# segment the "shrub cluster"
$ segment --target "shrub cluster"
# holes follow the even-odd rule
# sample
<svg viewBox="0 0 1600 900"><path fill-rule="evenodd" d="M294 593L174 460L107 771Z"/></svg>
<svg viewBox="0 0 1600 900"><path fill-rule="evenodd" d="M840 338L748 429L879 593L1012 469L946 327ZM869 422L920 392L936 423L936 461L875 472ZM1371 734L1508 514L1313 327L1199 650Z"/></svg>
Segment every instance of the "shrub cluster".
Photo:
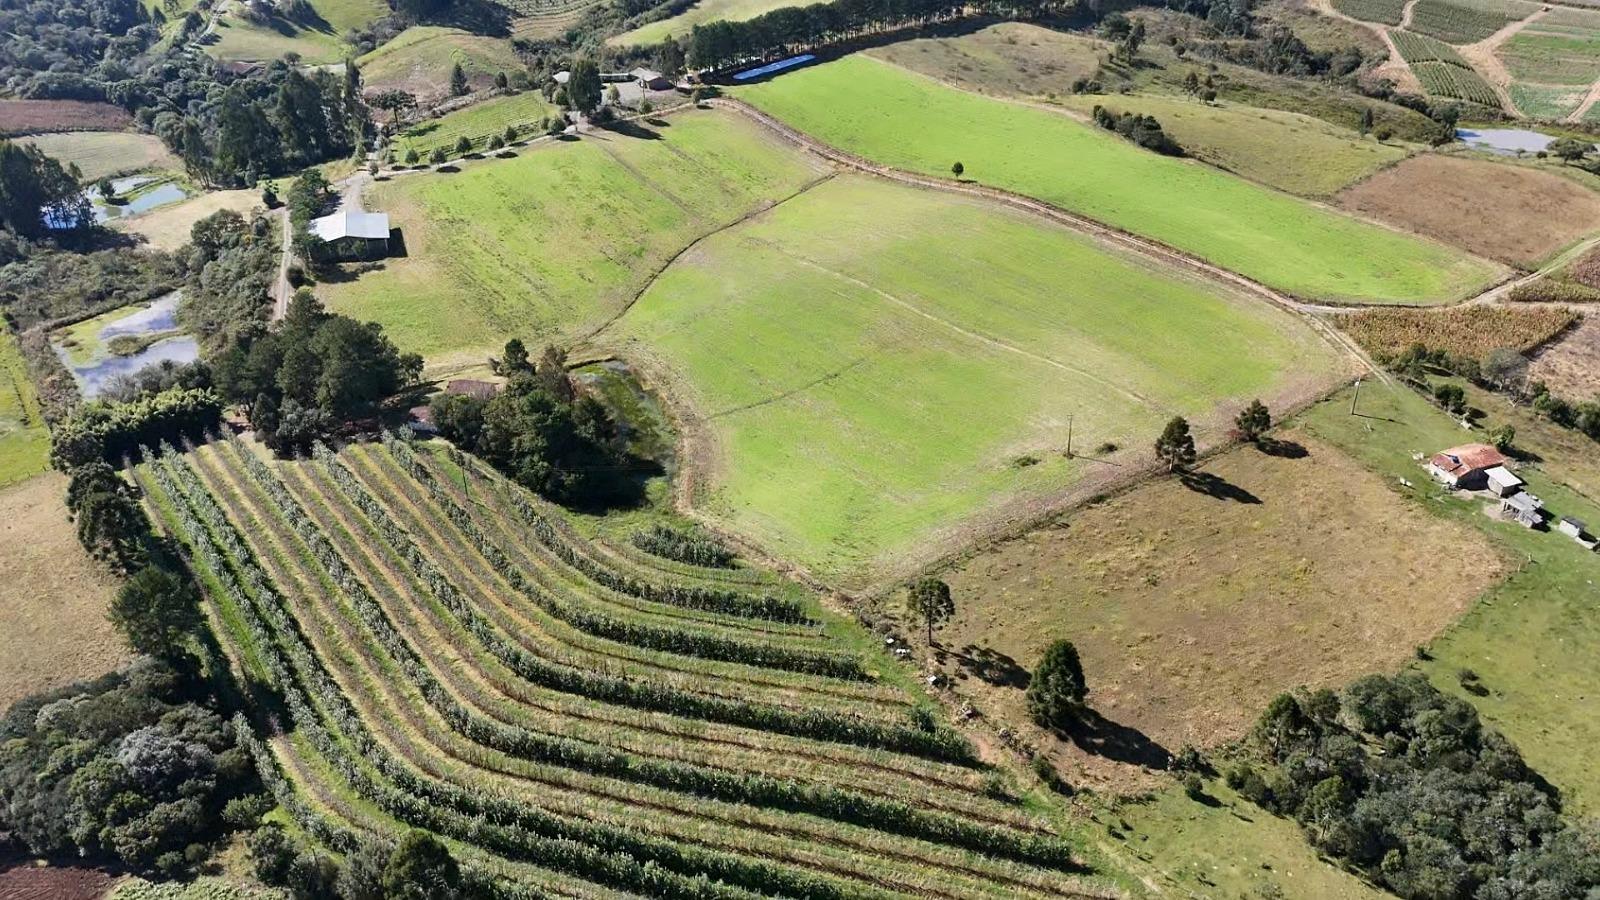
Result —
<svg viewBox="0 0 1600 900"><path fill-rule="evenodd" d="M733 568L736 554L715 538L698 531L684 531L658 523L646 530L635 532L630 539L635 547L648 553L670 560L708 568Z"/></svg>
<svg viewBox="0 0 1600 900"><path fill-rule="evenodd" d="M1438 691L1419 673L1393 677L1373 675L1354 682L1340 696L1328 691L1276 697L1250 736L1263 765L1241 764L1226 775L1231 786L1262 807L1297 819L1317 849L1349 863L1403 898L1583 897L1600 888L1600 861L1593 853L1600 829L1567 823L1554 790L1526 766L1515 747L1500 734L1482 725L1473 706Z"/></svg>
<svg viewBox="0 0 1600 900"><path fill-rule="evenodd" d="M223 406L221 398L208 389L175 388L130 403L110 404L95 402L84 404L67 420L58 425L52 435L51 463L59 470L67 471L94 461L117 461L135 454L141 446L200 437L220 424Z"/></svg>
<svg viewBox="0 0 1600 900"><path fill-rule="evenodd" d="M1098 104L1093 107L1093 116L1096 124L1105 129L1113 131L1141 147L1163 155L1182 156L1185 151L1165 132L1156 117L1127 112L1118 114Z"/></svg>

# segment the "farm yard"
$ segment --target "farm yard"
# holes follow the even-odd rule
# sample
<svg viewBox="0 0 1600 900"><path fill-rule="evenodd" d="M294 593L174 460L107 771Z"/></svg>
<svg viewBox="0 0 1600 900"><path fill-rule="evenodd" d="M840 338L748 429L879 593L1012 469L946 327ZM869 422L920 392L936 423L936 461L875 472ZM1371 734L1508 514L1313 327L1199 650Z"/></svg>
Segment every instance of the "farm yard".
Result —
<svg viewBox="0 0 1600 900"><path fill-rule="evenodd" d="M508 127L514 127L523 138L544 133L540 123L557 110L536 91L523 92L495 97L451 112L408 129L395 138L394 147L401 157L412 151L425 160L434 149L444 149L454 157L459 138L466 137L478 152L486 149L491 138L504 135Z"/></svg>
<svg viewBox="0 0 1600 900"><path fill-rule="evenodd" d="M190 453L165 452L134 471L163 527L187 545L229 658L258 685L283 692L296 732L253 747L296 825L338 848L367 831L422 825L444 837L474 884L491 879L571 896L610 892L727 897L794 891L952 897L1046 897L1104 884L1083 872L1094 858L1070 836L1061 837L1025 799L1037 789L988 764L904 682L877 643L794 587L753 572L734 582L663 571L638 558L582 539L551 509L468 460L399 442L317 453L307 462L268 464L243 444L222 441Z"/></svg>
<svg viewBox="0 0 1600 900"><path fill-rule="evenodd" d="M402 346L425 355L435 367L478 365L511 334L531 343L581 335L617 313L646 285L652 272L697 239L795 191L822 174L818 164L735 114L719 111L690 111L642 125L639 132L597 131L581 141L554 141L518 150L519 158L465 163L457 174L400 177L369 189L365 208L387 210L402 226L409 256L384 262L382 269L318 288L331 309L379 323Z"/></svg>
<svg viewBox="0 0 1600 900"><path fill-rule="evenodd" d="M1341 207L1461 248L1470 253L1526 269L1536 268L1600 228L1600 193L1552 171L1477 159L1429 154L1416 156L1384 170L1340 193L1334 201Z"/></svg>
<svg viewBox="0 0 1600 900"><path fill-rule="evenodd" d="M968 179L1028 195L1168 244L1293 295L1334 302L1445 302L1462 298L1497 277L1498 266L1428 241L1408 237L1318 208L1195 163L1161 157L1058 114L963 93L871 59L850 57L737 91L737 96L819 139L882 164L933 175L947 175L953 161L963 161ZM842 107L831 99L849 91L853 104Z"/></svg>
<svg viewBox="0 0 1600 900"><path fill-rule="evenodd" d="M1313 397L1339 373L1339 361L1314 333L1288 314L1022 214L984 203L852 176L840 176L701 243L666 269L614 327L597 339L601 348L644 363L692 406L692 452L707 474L696 479L698 508L830 583L875 584L991 525L1077 485L1093 485L1143 462L1143 437L1176 412L1210 423L1201 438L1221 434L1212 418L1228 397ZM1137 448L1063 459L1070 419L1081 454L1096 446Z"/></svg>

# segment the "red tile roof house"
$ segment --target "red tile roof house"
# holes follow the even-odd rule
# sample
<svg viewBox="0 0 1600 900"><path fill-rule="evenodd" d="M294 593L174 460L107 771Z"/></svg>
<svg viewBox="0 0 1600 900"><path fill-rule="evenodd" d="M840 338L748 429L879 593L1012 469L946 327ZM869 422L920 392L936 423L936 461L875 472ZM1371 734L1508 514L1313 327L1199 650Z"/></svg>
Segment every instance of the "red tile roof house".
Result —
<svg viewBox="0 0 1600 900"><path fill-rule="evenodd" d="M1448 449L1435 454L1428 462L1427 469L1432 477L1452 488L1464 490L1481 490L1490 486L1490 470L1497 468L1510 475L1505 469L1506 457L1493 447L1486 444L1469 444Z"/></svg>

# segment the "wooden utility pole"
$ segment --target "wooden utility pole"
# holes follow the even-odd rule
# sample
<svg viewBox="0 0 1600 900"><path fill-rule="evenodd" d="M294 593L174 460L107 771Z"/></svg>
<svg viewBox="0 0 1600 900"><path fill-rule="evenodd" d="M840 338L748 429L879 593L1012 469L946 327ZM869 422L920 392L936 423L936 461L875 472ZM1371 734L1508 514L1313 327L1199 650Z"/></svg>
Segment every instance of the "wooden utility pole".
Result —
<svg viewBox="0 0 1600 900"><path fill-rule="evenodd" d="M1359 395L1359 391L1363 380L1359 378L1355 381L1350 411L1350 415L1356 415L1356 406Z"/></svg>
<svg viewBox="0 0 1600 900"><path fill-rule="evenodd" d="M1069 414L1069 428L1067 440L1066 458L1070 459L1074 458L1072 447L1073 427L1074 416Z"/></svg>

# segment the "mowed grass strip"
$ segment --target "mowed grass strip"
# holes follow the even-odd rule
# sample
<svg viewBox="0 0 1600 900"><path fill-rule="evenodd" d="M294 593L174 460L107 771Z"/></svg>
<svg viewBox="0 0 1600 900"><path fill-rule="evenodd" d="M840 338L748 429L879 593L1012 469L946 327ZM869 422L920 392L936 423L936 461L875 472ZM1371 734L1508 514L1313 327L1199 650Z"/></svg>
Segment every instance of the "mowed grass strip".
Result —
<svg viewBox="0 0 1600 900"><path fill-rule="evenodd" d="M23 480L44 470L48 464L50 438L32 381L28 376L15 336L4 328L0 328L0 487Z"/></svg>
<svg viewBox="0 0 1600 900"><path fill-rule="evenodd" d="M409 255L352 281L323 285L318 291L332 309L382 324L400 345L424 354L433 364L482 363L482 352L498 348L513 334L531 343L581 333L619 311L663 263L698 238L796 190L821 173L819 164L735 114L696 110L647 126L655 140L600 130L579 141L558 142L522 152L520 158L467 163L459 173L405 176L375 187L366 198L367 208L387 211L404 234Z"/></svg>
<svg viewBox="0 0 1600 900"><path fill-rule="evenodd" d="M824 577L859 586L930 553L977 517L1023 497L1042 498L1084 478L1117 471L1105 462L1063 459L1070 418L1080 453L1107 442L1142 449L1164 420L1176 413L1204 416L1226 398L1276 393L1322 383L1334 368L1331 352L1294 318L1267 304L1236 298L1032 217L971 199L849 175L833 180L699 246L665 272L605 339L621 353L663 362L706 422L717 449L702 504L708 513Z"/></svg>
<svg viewBox="0 0 1600 900"><path fill-rule="evenodd" d="M1332 301L1430 303L1459 299L1494 278L1498 267L1454 250L1346 217L1193 162L1159 156L1065 116L964 93L859 55L739 90L739 97L832 145L891 166L948 177L952 163L962 161L969 179L1040 199L1166 243L1281 290L1303 297Z"/></svg>

